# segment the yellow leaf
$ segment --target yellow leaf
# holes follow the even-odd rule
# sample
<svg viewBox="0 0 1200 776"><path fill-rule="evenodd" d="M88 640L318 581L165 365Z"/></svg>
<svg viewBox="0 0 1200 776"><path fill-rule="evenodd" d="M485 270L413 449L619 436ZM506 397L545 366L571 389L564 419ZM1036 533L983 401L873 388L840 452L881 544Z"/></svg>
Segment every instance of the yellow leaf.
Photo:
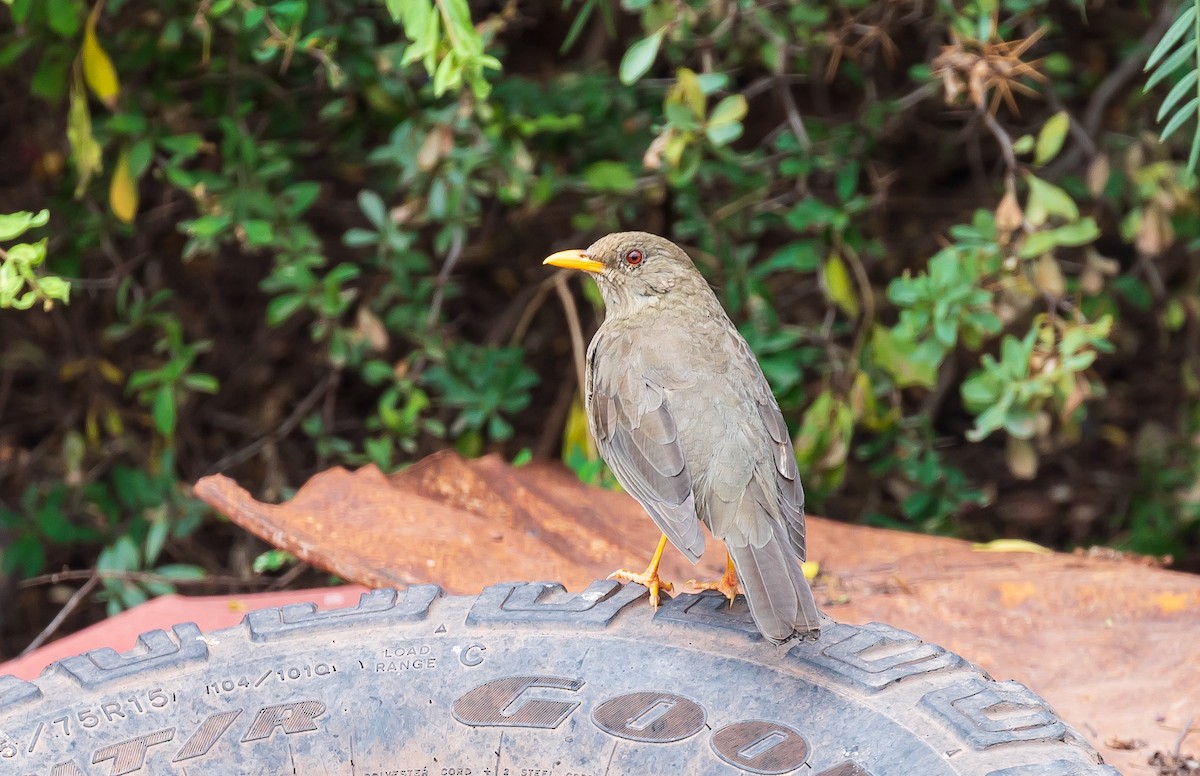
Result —
<svg viewBox="0 0 1200 776"><path fill-rule="evenodd" d="M1020 552L1040 554L1052 554L1053 551L1045 547L1026 540L1012 539L999 539L984 543L972 543L972 550L979 552Z"/></svg>
<svg viewBox="0 0 1200 776"><path fill-rule="evenodd" d="M91 177L102 170L101 149L94 137L87 100L80 85L76 83L70 90L67 132L71 153L71 160L76 170L78 181L74 194L76 198L81 197L84 192Z"/></svg>
<svg viewBox="0 0 1200 776"><path fill-rule="evenodd" d="M137 184L130 171L128 147L124 147L120 153L110 182L109 199L110 208L115 216L124 223L131 223L136 215L138 208L138 191Z"/></svg>
<svg viewBox="0 0 1200 776"><path fill-rule="evenodd" d="M97 362L98 370L103 379L112 384L121 386L124 382L124 373L120 368L107 359L99 358Z"/></svg>
<svg viewBox="0 0 1200 776"><path fill-rule="evenodd" d="M118 76L112 61L100 44L95 33L96 15L93 11L86 24L81 52L83 72L86 83L98 99L111 110L115 109L120 90Z"/></svg>
<svg viewBox="0 0 1200 776"><path fill-rule="evenodd" d="M573 451L578 450L582 452L587 460L593 460L598 456L588 426L586 412L582 402L577 396L571 405L566 425L564 430L563 447L563 454L564 460L568 459Z"/></svg>
<svg viewBox="0 0 1200 776"><path fill-rule="evenodd" d="M854 285L843 259L837 253L831 253L823 267L823 279L826 290L831 300L849 316L853 318L859 317L859 303Z"/></svg>
<svg viewBox="0 0 1200 776"><path fill-rule="evenodd" d="M677 72L677 80L672 92L677 101L687 105L695 116L700 119L704 119L706 98L702 91L698 77L695 72L687 68L679 68Z"/></svg>

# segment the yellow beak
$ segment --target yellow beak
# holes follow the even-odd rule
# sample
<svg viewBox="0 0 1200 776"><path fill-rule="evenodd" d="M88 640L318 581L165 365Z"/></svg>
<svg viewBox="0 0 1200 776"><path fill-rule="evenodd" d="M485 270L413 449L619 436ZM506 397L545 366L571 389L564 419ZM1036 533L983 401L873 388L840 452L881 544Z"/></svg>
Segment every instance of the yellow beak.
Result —
<svg viewBox="0 0 1200 776"><path fill-rule="evenodd" d="M584 250L564 250L555 253L544 259L543 264L570 269L580 270L595 273L601 273L604 269L604 263L590 259Z"/></svg>

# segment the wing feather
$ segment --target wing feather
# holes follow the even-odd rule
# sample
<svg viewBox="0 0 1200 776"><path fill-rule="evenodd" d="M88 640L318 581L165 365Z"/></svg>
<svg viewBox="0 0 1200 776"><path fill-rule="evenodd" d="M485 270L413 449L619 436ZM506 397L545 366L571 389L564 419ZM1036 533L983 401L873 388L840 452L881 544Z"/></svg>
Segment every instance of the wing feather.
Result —
<svg viewBox="0 0 1200 776"><path fill-rule="evenodd" d="M588 404L589 420L602 456L618 481L645 509L670 542L695 564L704 550L704 540L697 517L692 484L665 389L648 380L623 379L619 391L590 363Z"/></svg>

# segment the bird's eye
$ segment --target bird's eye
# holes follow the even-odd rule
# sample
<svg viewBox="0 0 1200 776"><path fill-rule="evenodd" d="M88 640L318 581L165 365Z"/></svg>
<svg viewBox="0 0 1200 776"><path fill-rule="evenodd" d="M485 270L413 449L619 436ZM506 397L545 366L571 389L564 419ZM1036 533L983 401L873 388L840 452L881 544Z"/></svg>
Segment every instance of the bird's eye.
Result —
<svg viewBox="0 0 1200 776"><path fill-rule="evenodd" d="M635 267L641 264L644 259L644 253L638 249L632 249L627 251L624 257L625 263L632 267Z"/></svg>

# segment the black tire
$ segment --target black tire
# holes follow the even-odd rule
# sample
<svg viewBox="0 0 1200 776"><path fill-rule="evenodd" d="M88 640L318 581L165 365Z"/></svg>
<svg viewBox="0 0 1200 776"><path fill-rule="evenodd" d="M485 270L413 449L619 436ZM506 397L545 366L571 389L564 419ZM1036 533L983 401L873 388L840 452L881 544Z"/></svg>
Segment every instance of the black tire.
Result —
<svg viewBox="0 0 1200 776"><path fill-rule="evenodd" d="M344 774L356 776L528 776L791 773L813 776L1094 776L1118 774L1040 699L1021 684L997 681L955 654L886 625L849 626L828 621L818 641L771 646L757 634L741 598L731 610L719 594L679 595L651 615L641 586L597 581L580 594L567 595L559 585L516 583L491 586L477 597L445 597L435 585L370 592L355 607L325 612L304 604L251 612L239 626L204 635L191 623L146 633L128 654L102 648L55 663L35 682L0 676L0 773L34 776L153 774Z"/></svg>

